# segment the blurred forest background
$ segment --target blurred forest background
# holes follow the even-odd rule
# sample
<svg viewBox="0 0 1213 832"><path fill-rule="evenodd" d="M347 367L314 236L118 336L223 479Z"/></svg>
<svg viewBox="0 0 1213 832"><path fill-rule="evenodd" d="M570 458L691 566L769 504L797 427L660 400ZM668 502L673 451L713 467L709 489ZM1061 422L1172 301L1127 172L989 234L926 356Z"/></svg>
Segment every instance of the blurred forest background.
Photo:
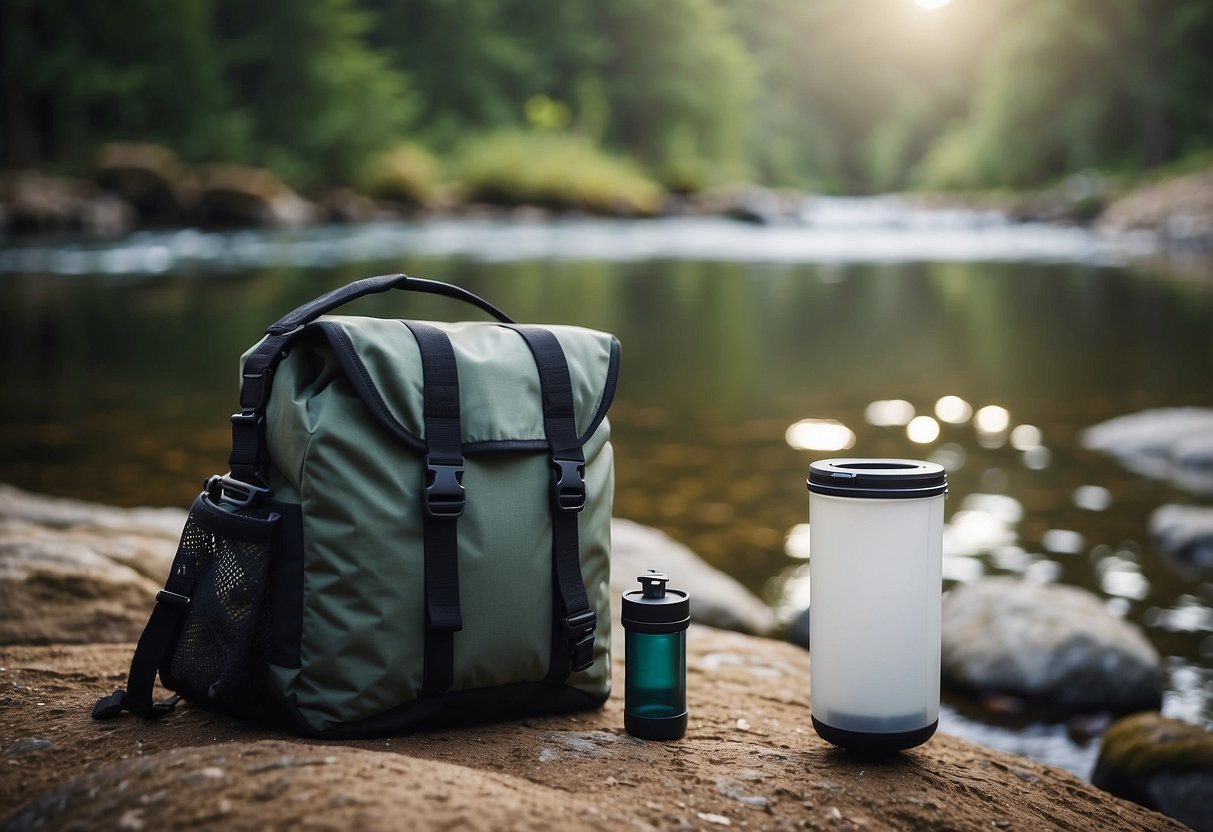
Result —
<svg viewBox="0 0 1213 832"><path fill-rule="evenodd" d="M300 191L350 184L367 192L397 186L424 202L427 189L442 181L477 182L484 192L512 187L507 177L537 160L558 158L616 181L686 193L740 180L831 193L859 194L902 189L1019 189L1046 186L1070 172L1089 169L1129 179L1155 166L1207 165L1213 142L1213 0L955 0L931 11L913 0L301 0L116 0L80 3L63 0L6 0L0 7L3 95L0 166L70 173L88 169L105 141L159 142L189 164L224 161L268 168Z"/></svg>

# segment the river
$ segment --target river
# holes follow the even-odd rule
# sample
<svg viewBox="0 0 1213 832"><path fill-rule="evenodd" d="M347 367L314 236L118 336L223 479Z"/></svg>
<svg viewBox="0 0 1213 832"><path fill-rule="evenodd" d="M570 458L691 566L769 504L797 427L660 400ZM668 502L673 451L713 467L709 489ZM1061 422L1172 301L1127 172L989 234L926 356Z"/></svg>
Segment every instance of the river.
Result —
<svg viewBox="0 0 1213 832"><path fill-rule="evenodd" d="M1146 407L1213 406L1213 285L1173 276L1138 259L1150 246L1140 239L1106 239L1085 230L1010 224L992 215L914 212L892 200L820 202L800 223L763 227L719 220L599 221L448 220L271 232L145 231L117 241L10 244L0 250L4 352L0 368L0 479L26 489L122 505L187 505L205 476L225 466L239 355L278 315L330 288L370 274L397 271L458 283L482 295L521 321L570 323L612 331L623 344L623 373L611 417L617 460L616 514L664 529L790 616L805 597L806 468L809 460L834 455L925 457L944 461L950 471L948 513L953 522L946 568L949 582L995 573L1077 585L1098 593L1112 610L1141 625L1166 659L1165 713L1213 726L1213 574L1192 574L1160 555L1147 534L1147 518L1161 504L1193 502L1198 498L1135 474L1079 443L1083 428ZM1065 725L1030 716L998 717L952 699L940 727L1089 776L1098 742L1071 735ZM449 320L474 314L446 299L396 294L359 301L350 313Z"/></svg>

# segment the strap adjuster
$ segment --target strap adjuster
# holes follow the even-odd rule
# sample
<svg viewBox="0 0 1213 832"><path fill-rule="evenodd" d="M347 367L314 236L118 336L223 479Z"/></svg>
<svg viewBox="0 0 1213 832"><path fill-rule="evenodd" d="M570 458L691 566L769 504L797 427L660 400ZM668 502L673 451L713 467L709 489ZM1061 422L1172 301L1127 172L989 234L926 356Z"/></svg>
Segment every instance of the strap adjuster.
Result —
<svg viewBox="0 0 1213 832"><path fill-rule="evenodd" d="M576 672L586 670L593 664L594 637L597 621L596 613L592 610L588 609L564 618L562 622L565 636L569 641L571 671Z"/></svg>
<svg viewBox="0 0 1213 832"><path fill-rule="evenodd" d="M97 700L92 711L92 718L99 720L104 720L115 716L124 710L124 701L126 693L124 689L118 689L108 696L102 697Z"/></svg>
<svg viewBox="0 0 1213 832"><path fill-rule="evenodd" d="M579 512L584 508L586 500L586 486L584 476L584 460L553 457L552 462L553 479L551 485L552 503L558 510L568 512Z"/></svg>
<svg viewBox="0 0 1213 832"><path fill-rule="evenodd" d="M427 454L425 462L426 468L426 479L423 503L427 516L436 519L456 519L462 515L466 505L465 490L462 481L464 470L463 462L433 462Z"/></svg>
<svg viewBox="0 0 1213 832"><path fill-rule="evenodd" d="M185 607L190 604L191 599L183 595L166 590L161 590L156 593L155 600L157 604L163 603L169 606L178 607Z"/></svg>
<svg viewBox="0 0 1213 832"><path fill-rule="evenodd" d="M222 475L214 475L207 480L204 489L206 494L215 500L228 503L239 508L245 508L251 505L260 498L270 493L270 489L265 487L244 482L235 478L229 473Z"/></svg>

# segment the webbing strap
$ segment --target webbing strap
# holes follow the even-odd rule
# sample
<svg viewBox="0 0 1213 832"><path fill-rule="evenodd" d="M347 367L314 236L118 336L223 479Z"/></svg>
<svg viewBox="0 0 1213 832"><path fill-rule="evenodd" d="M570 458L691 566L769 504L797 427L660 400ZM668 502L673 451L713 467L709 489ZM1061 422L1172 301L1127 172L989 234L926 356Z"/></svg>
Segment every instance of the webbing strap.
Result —
<svg viewBox="0 0 1213 832"><path fill-rule="evenodd" d="M155 718L171 711L178 698L174 696L164 702L154 703L152 697L157 674L166 661L175 634L189 606L195 583L196 563L193 553L180 545L163 589L157 593L155 606L138 641L128 675L126 687L96 701L92 713L95 719L107 719L125 710L146 718Z"/></svg>
<svg viewBox="0 0 1213 832"><path fill-rule="evenodd" d="M422 360L426 453L422 497L424 516L424 587L426 614L426 635L421 696L437 695L449 689L454 677L454 633L462 629L459 593L457 520L464 510L463 466L458 373L454 351L448 336L436 327L416 322L403 322L416 339Z"/></svg>
<svg viewBox="0 0 1213 832"><path fill-rule="evenodd" d="M552 459L550 496L553 530L552 554L553 596L553 625L551 658L545 683L561 685L571 672L584 670L592 666L596 615L590 608L581 572L577 514L585 505L584 455L577 435L572 384L566 357L555 335L540 327L512 326L528 344L535 361L540 381L545 431Z"/></svg>

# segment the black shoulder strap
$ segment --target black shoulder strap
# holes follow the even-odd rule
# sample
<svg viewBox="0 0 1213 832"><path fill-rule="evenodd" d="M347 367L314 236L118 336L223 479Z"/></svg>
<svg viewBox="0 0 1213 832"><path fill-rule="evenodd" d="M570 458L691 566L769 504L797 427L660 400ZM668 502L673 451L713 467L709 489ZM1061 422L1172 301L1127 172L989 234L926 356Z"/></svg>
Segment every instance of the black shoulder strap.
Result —
<svg viewBox="0 0 1213 832"><path fill-rule="evenodd" d="M171 711L179 697L175 696L161 703L154 703L152 696L156 677L161 667L168 659L168 654L176 633L181 625L193 594L196 575L196 559L192 549L180 544L164 587L156 596L153 610L138 641L129 672L126 687L96 701L91 716L100 720L112 717L123 711L128 711L147 718L159 717Z"/></svg>
<svg viewBox="0 0 1213 832"><path fill-rule="evenodd" d="M426 615L426 635L421 696L437 695L449 689L454 677L454 633L462 629L459 593L457 521L465 507L465 494L462 482L464 468L460 414L458 370L450 339L443 331L426 323L404 322L417 341L423 368L425 437L427 447L422 496L424 515L424 584Z"/></svg>
<svg viewBox="0 0 1213 832"><path fill-rule="evenodd" d="M553 633L551 658L546 683L561 685L570 673L587 669L593 662L596 615L590 608L581 572L577 516L586 502L585 461L577 432L571 379L565 355L556 336L541 327L513 326L527 343L533 355L540 379L545 431L552 459L550 494L553 528L552 564L553 568Z"/></svg>

